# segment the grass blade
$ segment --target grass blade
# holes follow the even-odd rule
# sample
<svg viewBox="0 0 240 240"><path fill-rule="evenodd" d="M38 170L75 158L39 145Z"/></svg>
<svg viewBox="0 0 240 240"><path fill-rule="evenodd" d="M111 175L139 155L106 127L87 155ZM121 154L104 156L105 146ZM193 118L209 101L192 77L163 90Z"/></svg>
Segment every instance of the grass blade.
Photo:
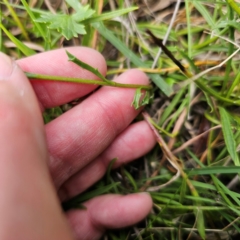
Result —
<svg viewBox="0 0 240 240"><path fill-rule="evenodd" d="M102 22L97 22L99 23L93 23L92 26L98 30L100 34L116 47L125 57L129 58L132 63L137 67L148 67L142 60L138 58L138 56L134 53L122 42L109 30L104 26ZM155 84L168 96L172 93L172 89L159 75L153 74L149 74L150 77Z"/></svg>
<svg viewBox="0 0 240 240"><path fill-rule="evenodd" d="M23 43L19 40L6 29L2 23L0 23L0 27L8 37L17 47L22 53L26 56L34 55L35 53L35 51L29 48Z"/></svg>
<svg viewBox="0 0 240 240"><path fill-rule="evenodd" d="M236 150L236 143L234 139L234 137L231 126L230 119L229 115L225 109L221 107L219 107L220 116L221 116L222 129L225 143L228 151L230 155L236 166L240 166L239 159Z"/></svg>
<svg viewBox="0 0 240 240"><path fill-rule="evenodd" d="M93 22L98 22L111 19L114 18L115 18L128 13L138 9L138 7L129 7L131 8L127 8L118 10L105 13L102 14L98 16L92 17L83 21L81 22L85 24L95 23Z"/></svg>
<svg viewBox="0 0 240 240"><path fill-rule="evenodd" d="M21 30L22 33L25 38L25 39L29 41L30 40L27 32L22 24L22 23L14 10L7 0L3 0L3 1L9 10L13 18L17 25Z"/></svg>
<svg viewBox="0 0 240 240"><path fill-rule="evenodd" d="M96 69L89 65L84 62L83 62L70 53L71 52L66 51L66 52L68 56L68 60L87 70L91 72L102 80L103 81L108 82L110 81L106 79L98 70L99 69Z"/></svg>
<svg viewBox="0 0 240 240"><path fill-rule="evenodd" d="M109 193L112 189L120 184L119 182L115 182L117 183L108 184L110 185L100 187L91 191L86 192L77 196L70 200L62 204L64 209L68 209L73 207L77 207L80 204L94 197L101 195L105 193Z"/></svg>
<svg viewBox="0 0 240 240"><path fill-rule="evenodd" d="M47 44L48 42L46 38L46 34L43 29L39 23L35 21L36 19L33 12L31 10L28 4L25 0L21 0L21 1L25 8L33 23L35 25L43 39L44 39Z"/></svg>
<svg viewBox="0 0 240 240"><path fill-rule="evenodd" d="M240 172L240 167L238 166L220 166L216 167L211 167L201 168L197 169L185 170L189 177L191 176L198 175L202 175L219 174L236 174Z"/></svg>

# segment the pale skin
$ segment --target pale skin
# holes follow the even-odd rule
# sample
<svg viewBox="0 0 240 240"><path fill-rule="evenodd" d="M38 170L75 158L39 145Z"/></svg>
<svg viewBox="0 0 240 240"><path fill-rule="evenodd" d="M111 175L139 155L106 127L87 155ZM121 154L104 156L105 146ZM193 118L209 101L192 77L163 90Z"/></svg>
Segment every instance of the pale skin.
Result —
<svg viewBox="0 0 240 240"><path fill-rule="evenodd" d="M90 94L98 86L65 83L38 81L29 82L23 71L45 74L92 79L98 79L93 74L80 68L73 63L67 61L67 57L64 49L59 49L18 60L17 63L13 63L8 57L0 52L0 157L0 240L18 239L22 240L63 239L99 239L108 228L120 228L132 225L143 219L150 211L152 207L151 197L146 193L125 195L103 195L85 202L86 210L71 210L65 213L61 209L60 203L82 192L92 185L103 176L110 161L114 158L118 157L115 167L125 164L147 153L155 145L155 138L147 123L143 121L131 125L132 120L140 113L131 106L135 89L127 89L103 87ZM102 56L97 52L87 48L76 47L67 49L83 61L96 68L104 75L106 71L106 64ZM85 98L80 104L48 124L44 126L42 119L42 111L46 108L58 106L80 97ZM115 81L125 83L148 84L148 79L145 74L137 70L131 70L118 77Z"/></svg>

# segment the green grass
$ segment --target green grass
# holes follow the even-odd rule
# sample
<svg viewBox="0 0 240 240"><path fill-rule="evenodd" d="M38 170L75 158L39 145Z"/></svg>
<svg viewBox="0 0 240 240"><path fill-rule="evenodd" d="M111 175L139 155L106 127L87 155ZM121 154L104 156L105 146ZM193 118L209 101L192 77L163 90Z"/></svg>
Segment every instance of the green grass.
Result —
<svg viewBox="0 0 240 240"><path fill-rule="evenodd" d="M138 161L113 171L108 171L105 177L89 190L69 203L75 205L92 197L105 193L129 193L150 190L154 203L153 211L145 221L136 226L119 231L108 231L104 239L199 239L232 239L240 235L240 185L239 181L240 167L239 157L240 143L240 120L239 107L240 103L239 70L239 60L238 47L240 25L237 21L240 13L240 5L235 1L213 0L209 1L199 0L186 0L181 5L165 45L187 70L183 74L164 52L157 61L157 68L151 68L159 49L146 33L147 28L163 40L167 33L175 3L152 14L136 9L136 19L129 26L129 33L123 23L129 20L130 15L122 14L131 11L124 8L124 1L118 0L115 6L121 22L112 20L111 7L107 1L88 1L99 17L91 16L81 22L88 35L76 35L82 45L93 47L102 52L107 47L116 48L116 54L110 59L105 55L109 67L107 76L120 73L131 67L138 67L147 73L153 82L154 103L147 106L146 111L152 113L152 118L147 120L156 128L156 136L159 143L148 155ZM23 41L33 41L47 50L56 48L63 35L72 36L53 28L48 29L43 21L35 21L41 14L50 12L44 6L43 1L38 1L34 8L30 7L32 1L21 1L22 5L12 5L5 1L1 1L0 50L17 58L34 54L36 51L26 46ZM63 112L60 108L48 109L44 115L45 120L49 121ZM157 17L161 18L167 10L172 13L158 22ZM8 48L7 41L13 42L17 48ZM20 34L14 35L12 29L21 29ZM135 1L137 6L149 1ZM95 39L96 31L100 34L96 45ZM153 6L149 3L148 9L153 11ZM67 44L75 44L71 40ZM118 175L122 175L122 182Z"/></svg>

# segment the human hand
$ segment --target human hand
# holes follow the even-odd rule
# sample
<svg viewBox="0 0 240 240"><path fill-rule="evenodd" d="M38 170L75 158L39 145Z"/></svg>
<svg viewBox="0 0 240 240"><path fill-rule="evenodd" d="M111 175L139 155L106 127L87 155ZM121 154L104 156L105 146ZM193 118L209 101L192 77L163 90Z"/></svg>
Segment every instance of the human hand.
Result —
<svg viewBox="0 0 240 240"><path fill-rule="evenodd" d="M62 232L69 234L63 218L48 176L45 164L48 161L52 178L61 200L66 200L85 190L104 175L109 162L114 158L118 158L115 167L139 157L151 149L155 143L154 136L145 122L141 122L128 126L138 113L131 105L135 89L126 89L103 87L92 94L80 104L45 126L48 152L46 149L42 123L36 100L27 80L20 70L16 68L9 79L15 85L19 88L17 98L12 97L6 101L2 101L1 107L5 111L11 111L14 116L13 124L15 128L5 121L1 121L1 127L8 132L10 143L2 133L1 138L2 142L1 146L10 145L11 149L6 148L6 152L16 147L15 156L12 161L18 157L18 166L13 174L9 165L10 175L8 185L16 181L20 189L24 188L26 181L29 185L25 200L22 191L16 192L13 186L12 193L26 201L25 206L27 210L36 203L29 195L34 196L42 201L36 205L40 211L38 218L48 218L43 221L46 227L54 225L55 232L61 225L59 236L63 239L67 239ZM106 228L121 228L135 223L145 217L150 210L152 205L151 198L146 194L132 194L127 196L107 195L95 198L85 203L87 210L72 210L65 213L77 239L98 239L103 233ZM93 79L97 79L94 75L70 62L67 62L66 52L62 49L37 55L17 61L18 65L25 71L51 75L55 75ZM33 86L42 110L49 107L57 106L77 98L81 98L93 91L97 86L54 82L34 81ZM90 49L77 47L67 49L72 53L88 64L99 69L103 75L106 70L106 65L101 55ZM131 70L118 77L115 81L131 83L147 84L147 79L144 74L136 70ZM27 144L19 138L15 138L16 135L25 137ZM7 159L13 157L9 152ZM34 224L34 215L30 224ZM8 98L3 94L0 98ZM52 214L48 214L50 206ZM12 98L14 102L10 104L9 102ZM20 177L24 171L24 178ZM7 90L3 86L3 92ZM9 187L4 185L2 189ZM53 237L50 239L62 239ZM21 159L29 160L25 162ZM0 73L5 69L1 69Z"/></svg>

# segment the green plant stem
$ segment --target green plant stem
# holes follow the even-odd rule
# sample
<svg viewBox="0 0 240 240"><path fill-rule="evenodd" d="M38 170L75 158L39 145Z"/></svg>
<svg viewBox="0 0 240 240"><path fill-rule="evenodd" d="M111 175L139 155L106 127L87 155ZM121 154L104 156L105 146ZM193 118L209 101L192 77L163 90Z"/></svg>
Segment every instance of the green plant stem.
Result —
<svg viewBox="0 0 240 240"><path fill-rule="evenodd" d="M46 35L43 29L39 23L34 20L36 20L34 14L31 10L28 4L25 0L21 0L22 3L25 8L25 9L29 15L34 24L38 30L40 34L46 42L48 42L46 36Z"/></svg>
<svg viewBox="0 0 240 240"><path fill-rule="evenodd" d="M1 29L8 37L18 48L25 56L29 56L35 54L35 51L29 48L19 40L13 35L12 34L12 33L7 30L1 22L0 23L0 27Z"/></svg>
<svg viewBox="0 0 240 240"><path fill-rule="evenodd" d="M124 44L108 29L104 26L102 22L98 22L100 23L93 23L92 26L106 39L114 46L127 58L136 66L139 67L149 67L148 65L144 64L144 62L133 52ZM151 79L162 91L164 93L168 96L170 96L171 95L173 91L171 87L163 80L159 74L149 74L149 75Z"/></svg>
<svg viewBox="0 0 240 240"><path fill-rule="evenodd" d="M226 98L229 98L235 87L239 84L240 80L240 71L235 78L228 91L226 95Z"/></svg>
<svg viewBox="0 0 240 240"><path fill-rule="evenodd" d="M216 41L216 39L217 41L219 37L217 36L213 36L215 37L210 38L207 40L201 43L194 45L193 48L195 50L203 48L210 45L212 43ZM221 36L225 34L229 29L229 27L226 27L226 28L222 30L219 34Z"/></svg>
<svg viewBox="0 0 240 240"><path fill-rule="evenodd" d="M186 17L187 19L187 28L188 44L188 54L189 58L192 58L192 39L191 28L191 24L190 15L191 17L190 10L191 12L189 5L189 0L185 0Z"/></svg>
<svg viewBox="0 0 240 240"><path fill-rule="evenodd" d="M182 206L176 205L168 205L160 204L156 204L153 206L160 207L158 208L163 209L167 207L168 209L177 210L192 210L196 209L196 206L186 205L180 205ZM203 211L221 211L225 210L229 211L229 207L213 206L197 206L197 208ZM238 206L234 206L235 208L240 210L240 207Z"/></svg>
<svg viewBox="0 0 240 240"><path fill-rule="evenodd" d="M19 18L15 12L12 7L9 3L9 1L5 0L3 0L4 4L6 5L12 16L14 20L17 25L21 30L24 37L27 41L30 41L28 34Z"/></svg>
<svg viewBox="0 0 240 240"><path fill-rule="evenodd" d="M70 52L66 51L67 55L68 55L69 61L70 61L87 70L91 72L98 77L103 81L107 83L110 83L111 81L105 78L98 70L99 69L96 69L89 65L83 62L78 59L73 55Z"/></svg>
<svg viewBox="0 0 240 240"><path fill-rule="evenodd" d="M224 103L228 103L234 105L238 105L239 107L240 103L240 100L235 100L223 97L220 95L214 90L207 85L206 85L200 81L198 80L195 81L199 88L200 88L204 91L213 96L217 99L224 102Z"/></svg>
<svg viewBox="0 0 240 240"><path fill-rule="evenodd" d="M234 11L240 16L240 9L238 5L236 4L234 0L227 0L227 2Z"/></svg>
<svg viewBox="0 0 240 240"><path fill-rule="evenodd" d="M229 207L234 207L233 203L232 203L225 193L221 188L219 185L219 180L216 178L217 177L211 174L211 177L215 186L218 191L218 192L224 200Z"/></svg>
<svg viewBox="0 0 240 240"><path fill-rule="evenodd" d="M225 77L223 82L221 91L223 94L224 96L226 88L227 84L228 83L230 78L230 74L232 70L232 58L230 58L226 65ZM234 42L235 35L235 31L234 27L229 26L229 39L233 41ZM230 21L234 21L234 12L230 5L229 7L228 5L228 17ZM233 54L234 50L234 46L230 41L228 44L228 56L231 56Z"/></svg>
<svg viewBox="0 0 240 240"><path fill-rule="evenodd" d="M124 88L140 88L144 90L151 90L153 86L149 85L131 84L124 84L111 81L107 82L98 80L94 80L75 78L68 77L54 76L38 74L27 72L25 72L26 76L31 79L29 80L39 79L48 81L49 80L65 82L79 83L84 84L98 85L105 86L117 87Z"/></svg>

